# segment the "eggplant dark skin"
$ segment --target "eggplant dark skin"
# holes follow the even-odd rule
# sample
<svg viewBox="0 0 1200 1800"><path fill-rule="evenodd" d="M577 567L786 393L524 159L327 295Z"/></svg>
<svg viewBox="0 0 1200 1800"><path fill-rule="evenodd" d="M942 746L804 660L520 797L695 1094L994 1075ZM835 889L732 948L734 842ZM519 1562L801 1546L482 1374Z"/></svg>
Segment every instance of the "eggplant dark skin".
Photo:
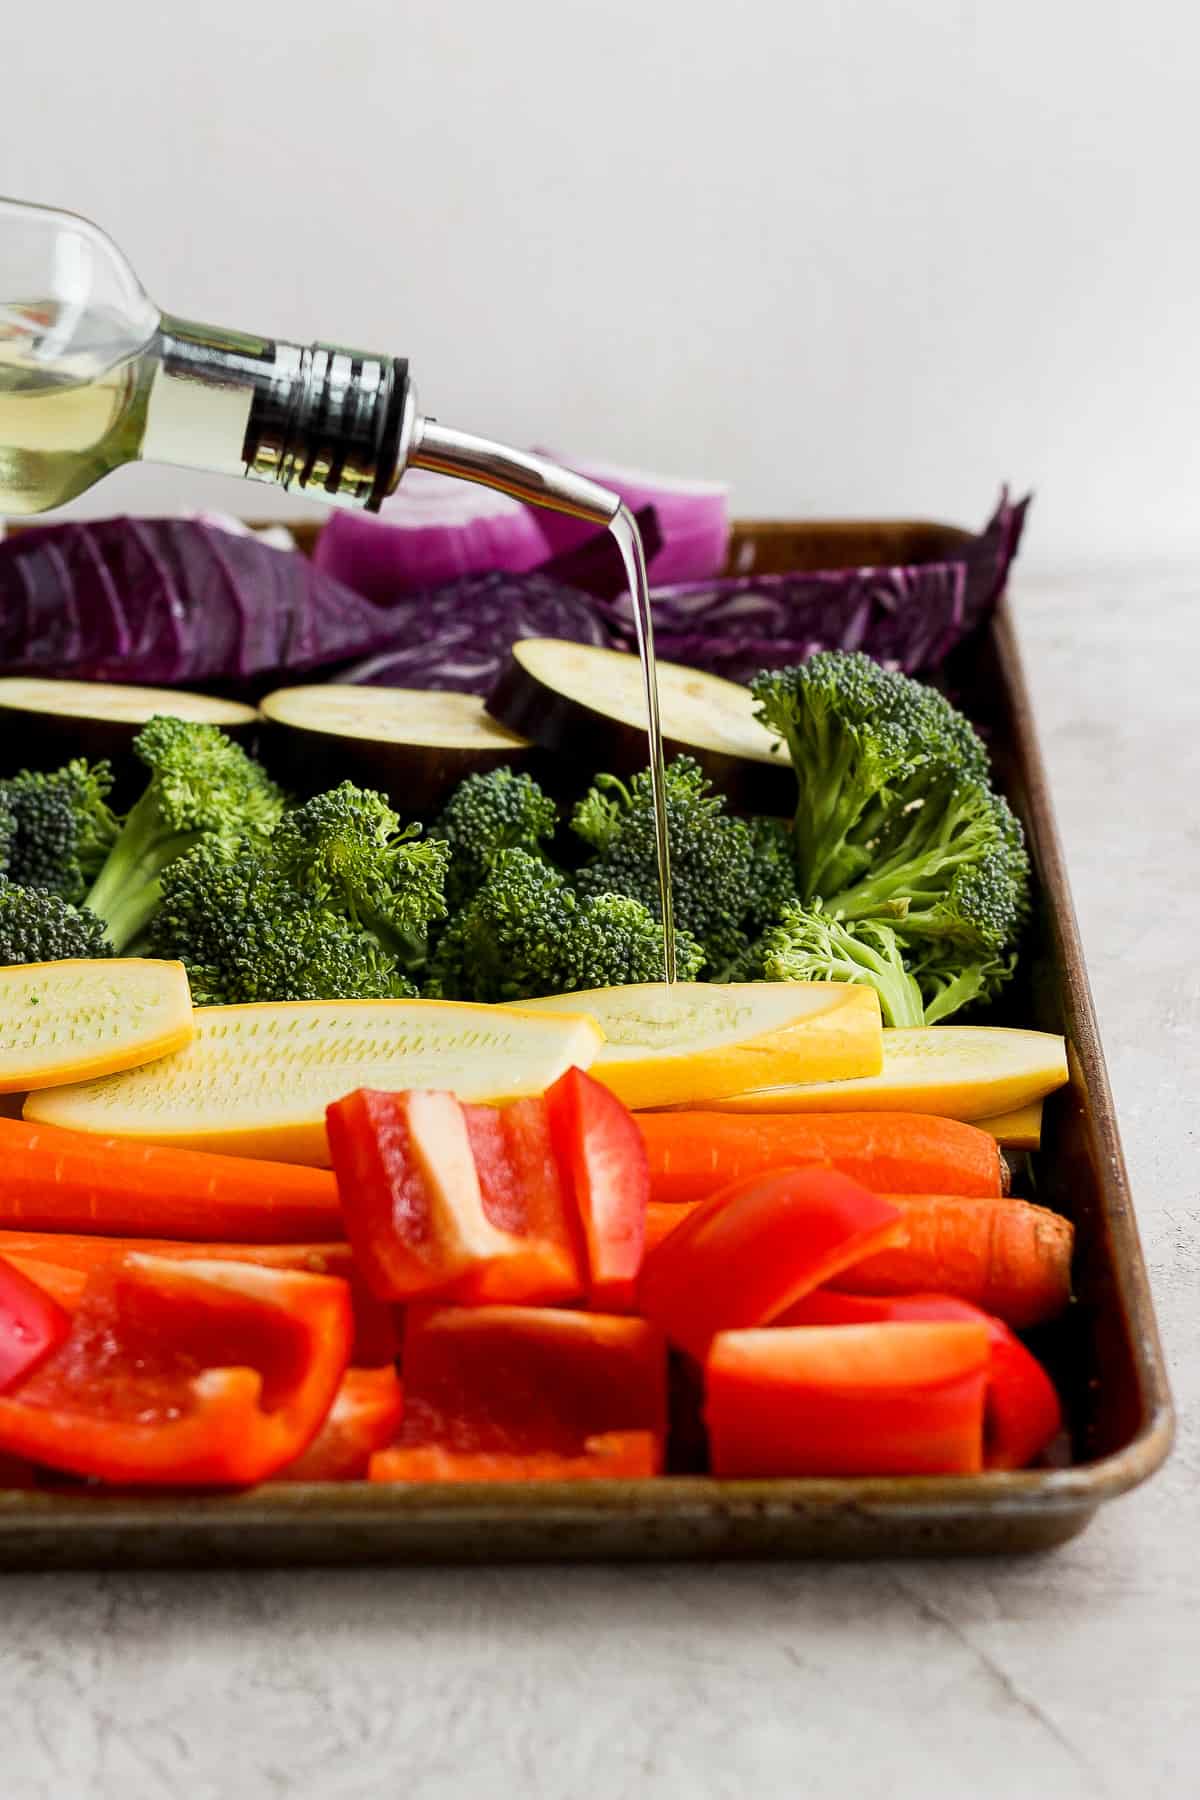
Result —
<svg viewBox="0 0 1200 1800"><path fill-rule="evenodd" d="M575 771L585 787L596 769L626 777L648 766L646 731L561 691L533 672L521 659L519 644L485 704L489 713L509 729L534 740L545 753ZM744 757L671 734L669 716L663 716L664 758L682 754L692 756L733 811L788 817L795 807L795 782L784 752L778 766L751 757Z"/></svg>
<svg viewBox="0 0 1200 1800"><path fill-rule="evenodd" d="M0 678L0 780L24 770L52 770L79 756L92 763L109 760L114 774L114 803L119 807L131 803L145 786L145 770L132 751L133 740L154 711L169 716L182 697L173 689L142 690L156 697L137 717L120 716L129 691L118 684L65 682L60 685L71 690L72 710L56 710L52 688L60 684L38 679L35 699L23 677ZM256 709L188 691L183 697L193 710L188 717L208 718L250 753L255 751L260 722Z"/></svg>
<svg viewBox="0 0 1200 1800"><path fill-rule="evenodd" d="M322 704L331 690L323 686L280 690L263 698L260 758L283 787L303 799L347 781L383 793L404 818L429 821L438 814L451 793L465 777L505 766L535 774L541 757L535 746L494 733L494 741L461 742L422 742L418 725L413 725L411 739L402 740L394 730L382 736L372 712L373 698L386 697L403 707L406 691L347 687L336 689L341 707L362 708L361 728L350 734L342 723L337 730L321 723ZM412 696L426 708L442 700L451 709L465 697L453 692L437 695L423 691Z"/></svg>

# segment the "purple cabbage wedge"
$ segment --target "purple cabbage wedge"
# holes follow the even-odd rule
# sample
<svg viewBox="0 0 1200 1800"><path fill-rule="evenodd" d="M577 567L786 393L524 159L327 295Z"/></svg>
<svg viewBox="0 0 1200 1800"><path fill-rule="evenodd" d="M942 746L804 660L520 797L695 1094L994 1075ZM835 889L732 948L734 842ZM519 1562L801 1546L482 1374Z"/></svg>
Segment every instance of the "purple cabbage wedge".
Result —
<svg viewBox="0 0 1200 1800"><path fill-rule="evenodd" d="M267 675L299 673L362 657L388 644L395 630L395 617L314 568L306 558L195 520L116 518L24 530L0 543L0 672L171 685L214 683L238 687Z"/></svg>
<svg viewBox="0 0 1200 1800"><path fill-rule="evenodd" d="M507 665L512 644L523 638L550 637L609 648L616 642L591 597L542 575L498 572L466 578L409 598L390 610L390 647L338 676L341 681L373 685L489 694Z"/></svg>
<svg viewBox="0 0 1200 1800"><path fill-rule="evenodd" d="M694 666L735 680L748 681L759 669L796 664L821 649L858 649L909 674L935 669L964 638L985 622L1004 587L1007 572L1018 547L1029 499L1013 504L1004 491L997 511L983 533L964 544L959 555L941 561L901 566L746 576L653 589L656 648L662 658ZM601 602L613 630L632 648L633 630L627 602Z"/></svg>

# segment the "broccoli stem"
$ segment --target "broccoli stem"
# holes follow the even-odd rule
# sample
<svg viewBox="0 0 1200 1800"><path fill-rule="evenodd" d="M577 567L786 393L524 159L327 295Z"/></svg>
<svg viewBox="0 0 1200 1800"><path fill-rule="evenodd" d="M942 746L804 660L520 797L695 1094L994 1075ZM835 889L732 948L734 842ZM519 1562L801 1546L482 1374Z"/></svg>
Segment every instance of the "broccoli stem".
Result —
<svg viewBox="0 0 1200 1800"><path fill-rule="evenodd" d="M889 959L860 938L849 940L843 954L830 965L829 978L854 983L866 983L874 987L879 997L884 1023L893 1027L924 1025L927 1021L921 990L916 980L898 960Z"/></svg>
<svg viewBox="0 0 1200 1800"><path fill-rule="evenodd" d="M865 977L875 987L879 997L884 1023L892 1027L921 1026L929 1022L916 979L904 971L888 966L880 959L876 959L878 966ZM853 979L862 980L864 976L856 975Z"/></svg>
<svg viewBox="0 0 1200 1800"><path fill-rule="evenodd" d="M936 819L936 829L928 829L923 815L897 850L880 856L867 874L823 898L827 909L839 917L851 920L887 916L890 909L903 902L905 919L914 925L925 909L936 910L956 869L971 867L977 860L985 831L982 821L973 826L968 814L950 806ZM961 819L967 827L955 833ZM919 810L924 816L927 803Z"/></svg>
<svg viewBox="0 0 1200 1800"><path fill-rule="evenodd" d="M161 812L152 791L148 791L135 804L84 902L104 922L109 940L117 951L125 950L147 927L160 901L159 877L165 866L200 842L203 832L164 833Z"/></svg>
<svg viewBox="0 0 1200 1800"><path fill-rule="evenodd" d="M811 900L823 892L829 868L842 853L847 828L852 824L858 808L848 800L853 791L851 753L846 745L831 744L823 722L814 751L799 741L789 743L794 769L811 771L809 778L800 780L801 794L794 825L794 846L802 893ZM844 821L843 829L834 833L834 824L841 816Z"/></svg>
<svg viewBox="0 0 1200 1800"><path fill-rule="evenodd" d="M385 915L374 908L360 905L356 906L347 899L347 910L359 928L377 939L385 951L406 969L419 968L427 958L428 944L414 933L399 929Z"/></svg>

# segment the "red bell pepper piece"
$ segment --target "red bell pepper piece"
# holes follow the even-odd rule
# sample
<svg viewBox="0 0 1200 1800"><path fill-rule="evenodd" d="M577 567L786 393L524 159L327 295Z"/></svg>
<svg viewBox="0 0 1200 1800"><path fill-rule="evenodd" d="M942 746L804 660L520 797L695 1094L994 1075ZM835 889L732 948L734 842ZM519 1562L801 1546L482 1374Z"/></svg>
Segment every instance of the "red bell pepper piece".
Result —
<svg viewBox="0 0 1200 1800"><path fill-rule="evenodd" d="M598 1311L627 1312L633 1309L638 1275L644 1255L646 1209L649 1195L649 1165L644 1141L632 1114L611 1092L582 1070L572 1067L547 1092L545 1098L554 1146L561 1166L568 1171L586 1242L589 1301Z"/></svg>
<svg viewBox="0 0 1200 1800"><path fill-rule="evenodd" d="M568 1191L554 1150L546 1101L540 1097L523 1099L501 1107L467 1104L463 1108L486 1218L511 1236L503 1254L463 1277L455 1286L454 1297L468 1303L547 1302L577 1298L583 1287L580 1247Z"/></svg>
<svg viewBox="0 0 1200 1800"><path fill-rule="evenodd" d="M17 1385L63 1342L70 1328L70 1314L48 1293L11 1262L0 1258L0 1394Z"/></svg>
<svg viewBox="0 0 1200 1800"><path fill-rule="evenodd" d="M982 1467L984 1405L989 1371L989 1338L983 1321L938 1321L827 1327L785 1327L721 1333L713 1342L706 1362L706 1412L712 1472L719 1477L857 1476L978 1472Z"/></svg>
<svg viewBox="0 0 1200 1800"><path fill-rule="evenodd" d="M76 1310L87 1284L87 1275L82 1271L20 1255L12 1255L6 1259L12 1268L17 1270L52 1300L68 1315Z"/></svg>
<svg viewBox="0 0 1200 1800"><path fill-rule="evenodd" d="M894 1240L902 1228L899 1210L845 1176L829 1170L807 1169L762 1174L717 1193L700 1205L646 1258L638 1290L641 1314L659 1323L671 1341L701 1359L716 1332L770 1323L806 1292L822 1284L840 1269Z"/></svg>
<svg viewBox="0 0 1200 1800"><path fill-rule="evenodd" d="M331 1408L314 1440L297 1460L282 1470L275 1479L290 1482L318 1482L363 1479L373 1455L393 1440L403 1413L403 1391L394 1367L351 1368L346 1371Z"/></svg>
<svg viewBox="0 0 1200 1800"><path fill-rule="evenodd" d="M93 1273L63 1343L12 1393L0 1396L0 1450L56 1469L121 1484L244 1485L265 1479L299 1456L317 1432L335 1396L350 1348L352 1321L348 1289L342 1280L231 1263L171 1261L132 1254L122 1263Z"/></svg>
<svg viewBox="0 0 1200 1800"><path fill-rule="evenodd" d="M984 1419L984 1466L989 1469L1010 1470L1028 1467L1063 1429L1062 1410L1054 1384L1044 1368L1006 1324L967 1302L949 1295L861 1296L825 1290L807 1296L778 1320L779 1325L835 1325L936 1320L983 1321L989 1335L990 1368Z"/></svg>
<svg viewBox="0 0 1200 1800"><path fill-rule="evenodd" d="M660 1466L661 1448L654 1432L612 1432L588 1437L580 1454L491 1452L487 1451L456 1451L434 1446L383 1449L371 1458L369 1480L380 1482L499 1482L645 1478L654 1475Z"/></svg>
<svg viewBox="0 0 1200 1800"><path fill-rule="evenodd" d="M182 1261L240 1261L267 1268L336 1276L348 1281L355 1319L355 1337L351 1362L370 1369L396 1360L401 1342L391 1308L372 1296L356 1269L348 1242L280 1244L198 1243L172 1240L92 1236L68 1233L0 1231L0 1256L7 1257L70 1311L76 1307L90 1272L123 1260L130 1252Z"/></svg>
<svg viewBox="0 0 1200 1800"><path fill-rule="evenodd" d="M435 1296L479 1302L500 1300L549 1303L578 1297L582 1279L567 1200L552 1150L544 1100L523 1100L505 1108L463 1107L452 1094L421 1090L392 1094L361 1089L327 1109L328 1134L347 1234L366 1282L379 1299L401 1300Z"/></svg>
<svg viewBox="0 0 1200 1800"><path fill-rule="evenodd" d="M405 1454L420 1450L423 1459L377 1462L373 1477L390 1468L390 1478L426 1479L431 1464L426 1453L506 1459L496 1469L516 1468L515 1457L528 1476L545 1472L550 1457L556 1468L583 1459L610 1458L603 1472L656 1471L661 1465L666 1428L666 1353L657 1328L638 1319L573 1311L496 1306L476 1308L418 1306L409 1310L403 1353L405 1415L394 1450ZM628 1443L626 1434L645 1434L652 1446ZM614 1452L612 1433L622 1438Z"/></svg>

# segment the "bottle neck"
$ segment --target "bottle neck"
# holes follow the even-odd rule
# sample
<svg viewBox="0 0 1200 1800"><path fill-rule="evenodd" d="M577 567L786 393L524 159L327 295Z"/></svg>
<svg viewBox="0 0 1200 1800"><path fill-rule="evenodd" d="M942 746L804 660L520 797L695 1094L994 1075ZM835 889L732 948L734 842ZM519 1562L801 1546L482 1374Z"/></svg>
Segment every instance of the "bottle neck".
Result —
<svg viewBox="0 0 1200 1800"><path fill-rule="evenodd" d="M375 512L411 464L489 486L531 505L553 509L599 525L610 524L620 504L618 495L540 456L450 428L418 415L407 361L319 343L308 346L240 334L164 315L154 341L138 365L140 434L134 440L141 460L176 464L268 482L324 502Z"/></svg>
<svg viewBox="0 0 1200 1800"><path fill-rule="evenodd" d="M143 460L173 463L244 476L342 506L376 511L403 471L414 422L414 404L405 360L321 344L305 345L253 337L164 315L153 349L154 366L140 451Z"/></svg>

